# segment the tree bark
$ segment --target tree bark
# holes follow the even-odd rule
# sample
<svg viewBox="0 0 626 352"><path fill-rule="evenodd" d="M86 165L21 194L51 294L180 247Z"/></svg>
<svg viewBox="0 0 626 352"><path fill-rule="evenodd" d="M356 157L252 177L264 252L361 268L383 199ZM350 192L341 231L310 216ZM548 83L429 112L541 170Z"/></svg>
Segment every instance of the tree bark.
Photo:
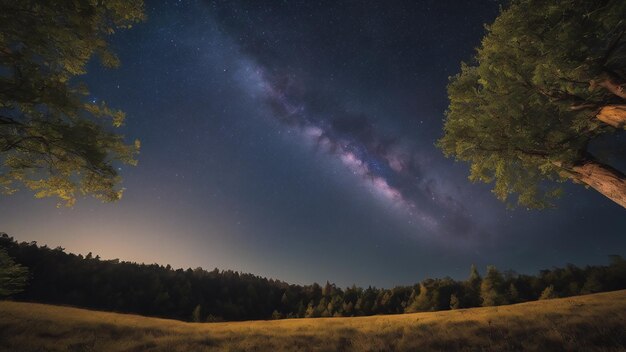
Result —
<svg viewBox="0 0 626 352"><path fill-rule="evenodd" d="M568 175L573 181L587 185L594 189L606 197L625 208L626 208L626 176L619 171L607 165L601 163L593 159L588 159L579 163L568 169Z"/></svg>
<svg viewBox="0 0 626 352"><path fill-rule="evenodd" d="M602 107L596 116L599 120L612 126L619 129L626 129L626 105L609 105Z"/></svg>

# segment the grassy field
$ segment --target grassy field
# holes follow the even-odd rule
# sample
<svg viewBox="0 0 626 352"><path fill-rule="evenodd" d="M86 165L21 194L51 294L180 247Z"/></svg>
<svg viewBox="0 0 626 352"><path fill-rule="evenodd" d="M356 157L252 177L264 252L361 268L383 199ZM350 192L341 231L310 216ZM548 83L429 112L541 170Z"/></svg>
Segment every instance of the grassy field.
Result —
<svg viewBox="0 0 626 352"><path fill-rule="evenodd" d="M626 351L626 290L614 292L526 303L516 305L462 310L373 317L304 319L223 323L193 323L48 305L0 301L0 350L5 351L282 351L555 351Z"/></svg>

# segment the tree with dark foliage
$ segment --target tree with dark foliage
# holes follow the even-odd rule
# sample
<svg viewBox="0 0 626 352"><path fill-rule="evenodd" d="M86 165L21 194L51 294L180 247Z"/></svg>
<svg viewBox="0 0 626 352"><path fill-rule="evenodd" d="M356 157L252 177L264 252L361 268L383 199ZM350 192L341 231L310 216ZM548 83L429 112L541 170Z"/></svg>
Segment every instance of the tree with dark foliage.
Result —
<svg viewBox="0 0 626 352"><path fill-rule="evenodd" d="M8 255L7 251L0 247L0 297L6 297L23 291L27 283L28 275L28 269L21 265L15 263L12 258Z"/></svg>
<svg viewBox="0 0 626 352"><path fill-rule="evenodd" d="M437 143L446 155L470 163L470 180L495 184L493 191L498 198L505 201L516 195L515 201L520 205L539 208L552 205L550 199L560 194L559 188L546 181L572 181L592 188L621 206L626 208L626 176L618 170L603 163L590 153L589 145L599 136L617 132L626 128L626 2L619 0L512 0L488 29L472 65L462 64L461 73L452 78L448 88L450 102L444 126L444 137Z"/></svg>

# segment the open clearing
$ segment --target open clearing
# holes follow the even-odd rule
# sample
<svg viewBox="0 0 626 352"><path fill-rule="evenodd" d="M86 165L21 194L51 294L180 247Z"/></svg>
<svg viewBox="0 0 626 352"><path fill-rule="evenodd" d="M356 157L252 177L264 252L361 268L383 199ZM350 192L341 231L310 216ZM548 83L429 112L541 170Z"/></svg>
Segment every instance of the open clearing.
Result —
<svg viewBox="0 0 626 352"><path fill-rule="evenodd" d="M264 351L518 351L626 351L626 290L613 292L525 303L515 305L436 312L351 318L329 318L217 323L188 323L179 321L40 304L0 301L0 350L5 351Z"/></svg>

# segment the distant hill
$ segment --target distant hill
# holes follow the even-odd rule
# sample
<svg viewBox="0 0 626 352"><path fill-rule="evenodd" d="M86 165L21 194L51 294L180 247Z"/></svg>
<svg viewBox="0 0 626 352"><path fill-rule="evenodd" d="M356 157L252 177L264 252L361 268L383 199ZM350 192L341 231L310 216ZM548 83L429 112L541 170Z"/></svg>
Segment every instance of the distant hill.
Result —
<svg viewBox="0 0 626 352"><path fill-rule="evenodd" d="M388 352L417 351L626 351L626 290L614 292L540 301L497 307L476 308L451 311L349 318L291 319L287 320L216 323L193 323L48 305L5 301L0 303L0 351L182 351L255 351L259 352L308 351L383 351Z"/></svg>
<svg viewBox="0 0 626 352"><path fill-rule="evenodd" d="M626 289L626 260L613 255L608 266L589 266L580 268L573 265L541 271L538 275L523 275L510 271L500 272L494 267L489 267L483 278L473 266L467 280L461 281L448 278L426 279L411 286L398 286L390 289L349 287L341 288L331 283L306 285L298 285L229 270L178 269L156 264L140 264L115 260L102 260L90 253L86 256L67 253L61 248L54 249L25 242L19 243L5 234L0 234L0 245L16 262L28 268L30 277L25 290L13 296L14 300L63 305L191 321L205 322L312 317L344 317L407 313L520 303L544 298L565 297L598 292Z"/></svg>

